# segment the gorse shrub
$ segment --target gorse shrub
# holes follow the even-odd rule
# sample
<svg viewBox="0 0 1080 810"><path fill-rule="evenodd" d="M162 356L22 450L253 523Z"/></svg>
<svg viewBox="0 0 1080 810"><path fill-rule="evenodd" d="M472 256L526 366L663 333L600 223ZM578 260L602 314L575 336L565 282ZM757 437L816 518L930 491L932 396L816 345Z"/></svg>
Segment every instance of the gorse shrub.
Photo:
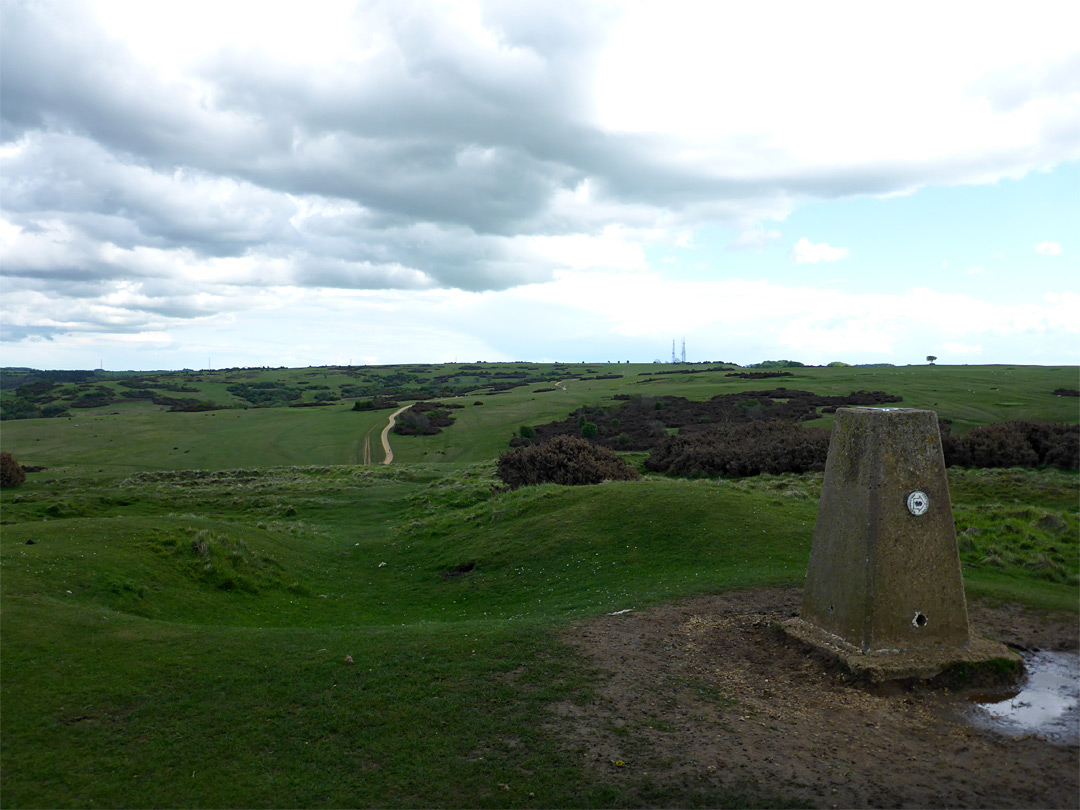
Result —
<svg viewBox="0 0 1080 810"><path fill-rule="evenodd" d="M398 408L398 402L387 398L377 396L370 399L358 399L354 404L352 410L357 411L379 410L383 409Z"/></svg>
<svg viewBox="0 0 1080 810"><path fill-rule="evenodd" d="M646 470L683 476L711 476L742 477L762 474L798 473L823 470L827 459L830 435L826 429L802 427L796 423L782 420L726 423L689 433L670 436L660 442L645 461Z"/></svg>
<svg viewBox="0 0 1080 810"><path fill-rule="evenodd" d="M946 426L942 431L942 442L946 465L986 468L997 467L1055 467L1065 470L1077 470L1080 465L1080 426L1076 425L1033 421L996 422L974 428L961 438L953 437Z"/></svg>
<svg viewBox="0 0 1080 810"><path fill-rule="evenodd" d="M13 457L9 452L4 451L0 453L0 487L9 487L18 485L22 483L26 480L26 472L22 467Z"/></svg>
<svg viewBox="0 0 1080 810"><path fill-rule="evenodd" d="M461 405L449 403L437 403L422 401L416 403L400 415L393 429L398 435L433 435L439 433L443 427L447 427L453 424L455 420L449 409L461 409Z"/></svg>
<svg viewBox="0 0 1080 810"><path fill-rule="evenodd" d="M674 475L743 477L761 474L798 473L823 470L828 456L830 433L826 429L808 428L786 420L724 423L681 433L661 440L645 461L646 470ZM952 437L947 423L939 420L944 458L947 466L990 467L1056 467L1066 470L1077 470L1080 465L1080 427L1074 425L1024 421L996 423L975 428L963 437Z"/></svg>
<svg viewBox="0 0 1080 810"><path fill-rule="evenodd" d="M611 450L578 437L559 435L541 444L523 446L503 453L498 459L496 475L511 488L544 483L553 483L567 485L590 485L609 480L616 481L637 480L640 476L627 462Z"/></svg>
<svg viewBox="0 0 1080 810"><path fill-rule="evenodd" d="M900 397L879 391L853 391L845 396L825 396L806 391L782 388L717 395L705 401L693 401L683 397L616 394L612 405L581 407L562 420L534 426L537 434L532 443L539 443L559 434L580 435L587 422L597 426L597 432L593 440L614 449L650 451L675 430L685 433L696 424L783 420L796 422L814 419L839 407L868 406L899 402ZM520 437L515 437L512 447L520 444Z"/></svg>

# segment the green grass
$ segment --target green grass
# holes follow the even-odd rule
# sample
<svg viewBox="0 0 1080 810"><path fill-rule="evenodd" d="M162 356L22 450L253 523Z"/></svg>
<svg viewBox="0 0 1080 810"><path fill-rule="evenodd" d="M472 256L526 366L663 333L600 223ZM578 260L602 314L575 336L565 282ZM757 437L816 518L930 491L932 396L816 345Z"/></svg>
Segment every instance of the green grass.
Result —
<svg viewBox="0 0 1080 810"><path fill-rule="evenodd" d="M675 598L751 585L799 583L805 570L821 476L767 476L735 482L650 480L574 488L548 486L493 493L490 464L451 472L439 467L286 467L223 473L146 473L107 485L76 478L2 491L3 531L0 541L4 794L9 806L625 806L616 778L592 778L547 729L553 700L588 700L591 674L555 637L569 618L651 605ZM990 527L998 519L1075 528L1076 475L1049 472L955 471L952 482L957 514L979 514ZM1018 599L1048 609L1075 609L1078 588L1028 564L1046 549L1013 545L1018 564L965 571L970 593ZM1057 542L1075 560L1078 540L1071 528ZM1034 505L1021 516L1000 494L1011 493ZM714 795L706 802L738 805L738 796ZM473 570L448 577L467 562Z"/></svg>
<svg viewBox="0 0 1080 810"><path fill-rule="evenodd" d="M745 586L801 583L809 551L822 476L765 476L737 481L647 479L579 488L544 486L503 493L496 488L492 462L521 424L537 424L622 392L672 393L697 398L779 384L828 394L879 388L974 425L1005 412L1076 421L1075 404L1048 392L1075 384L1075 369L1002 368L796 369L796 377L752 382L710 374L636 377L659 366L588 367L628 375L618 380L566 381L568 391L534 393L535 384L494 396L468 395L453 427L433 437L393 437L395 465L359 466L365 434L379 462L378 436L388 412L351 412L349 406L164 413L141 404L78 412L73 419L4 421L2 445L24 463L47 466L18 488L0 490L0 751L4 805L15 807L366 806L591 807L628 805L617 775L591 776L553 732L553 701L588 702L595 674L557 638L568 620ZM1077 474L1024 470L949 470L968 594L1019 601L1047 611L1077 611L1078 594ZM288 377L293 385L337 379L327 370L244 370L198 375L204 387ZM662 804L745 805L740 796L662 794ZM416 367L407 373L432 379L438 367Z"/></svg>
<svg viewBox="0 0 1080 810"><path fill-rule="evenodd" d="M791 377L753 381L726 377L726 368L697 374L654 375L672 367L650 364L577 365L485 364L483 369L493 375L505 372L563 376L566 390L535 392L554 383L538 381L495 395L463 391L490 378L452 378L461 388L455 425L435 436L391 437L398 463L466 464L492 459L505 449L520 426L562 419L581 405L608 404L616 394L678 395L701 400L720 394L782 386L825 394L847 394L854 390L880 390L903 397L902 406L931 409L952 422L956 433L993 421L1034 418L1076 423L1080 418L1076 398L1053 396L1053 390L1078 386L1076 367L994 366L911 366L887 368L798 368ZM389 412L351 412L352 397L332 406L312 408L253 408L195 413L169 413L145 401L70 411L72 418L12 420L3 422L3 446L23 463L73 475L102 472L121 476L137 470L177 469L223 469L290 464L350 464L362 461L364 435L371 436L373 462L383 459L377 438ZM352 377L339 369L254 369L175 374L175 381L200 390L200 394L165 394L213 400L233 408L239 402L223 390L232 382L277 382L287 386L364 384L375 390L409 390L460 370L461 366L384 367L354 370ZM613 380L582 380L585 370L624 376ZM831 416L807 424L830 426ZM15 391L6 387L0 395L10 400ZM118 388L118 382L107 380L99 384ZM305 389L305 401L315 393Z"/></svg>
<svg viewBox="0 0 1080 810"><path fill-rule="evenodd" d="M293 464L356 464L363 461L364 436L370 436L372 460L377 463L384 457L378 438L391 410L356 412L344 407L300 409L278 408L214 411L199 413L169 413L145 410L115 414L109 409L80 413L74 418L20 420L3 422L3 446L25 465L48 467L48 477L105 473L117 476L148 470L225 469Z"/></svg>
<svg viewBox="0 0 1080 810"><path fill-rule="evenodd" d="M427 806L596 805L596 793L535 723L549 700L567 696L582 676L553 655L546 629L526 626L252 628L180 625L137 620L125 615L15 599L5 611L4 728L5 803L9 806L76 807Z"/></svg>

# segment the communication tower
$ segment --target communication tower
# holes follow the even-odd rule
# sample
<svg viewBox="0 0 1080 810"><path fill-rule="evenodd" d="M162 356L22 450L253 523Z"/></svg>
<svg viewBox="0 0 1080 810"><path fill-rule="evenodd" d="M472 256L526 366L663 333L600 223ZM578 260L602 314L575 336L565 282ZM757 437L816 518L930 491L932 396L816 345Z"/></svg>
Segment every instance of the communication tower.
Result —
<svg viewBox="0 0 1080 810"><path fill-rule="evenodd" d="M676 359L675 340L673 338L672 348L671 361L672 365L676 363Z"/></svg>
<svg viewBox="0 0 1080 810"><path fill-rule="evenodd" d="M681 363L686 364L686 351L685 338L682 339L681 358Z"/></svg>

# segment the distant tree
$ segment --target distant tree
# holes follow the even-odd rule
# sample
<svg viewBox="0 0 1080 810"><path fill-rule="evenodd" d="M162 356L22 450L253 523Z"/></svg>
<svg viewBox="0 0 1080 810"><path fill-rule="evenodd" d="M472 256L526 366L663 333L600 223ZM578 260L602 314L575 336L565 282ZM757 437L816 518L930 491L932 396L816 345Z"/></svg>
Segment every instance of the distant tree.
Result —
<svg viewBox="0 0 1080 810"><path fill-rule="evenodd" d="M519 436L523 439L532 439L535 435L535 429L530 425L522 425L519 429Z"/></svg>
<svg viewBox="0 0 1080 810"><path fill-rule="evenodd" d="M933 365L936 360L938 359L937 357L932 355L927 355L926 359L929 364Z"/></svg>
<svg viewBox="0 0 1080 810"><path fill-rule="evenodd" d="M783 360L767 360L759 363L747 365L747 368L794 368L805 367L805 364L799 361Z"/></svg>
<svg viewBox="0 0 1080 810"><path fill-rule="evenodd" d="M26 475L25 471L9 452L0 452L0 487L4 488L18 485L22 483L26 480Z"/></svg>
<svg viewBox="0 0 1080 810"><path fill-rule="evenodd" d="M598 432L598 428L596 424L589 422L585 422L581 427L581 437L587 439L595 437Z"/></svg>

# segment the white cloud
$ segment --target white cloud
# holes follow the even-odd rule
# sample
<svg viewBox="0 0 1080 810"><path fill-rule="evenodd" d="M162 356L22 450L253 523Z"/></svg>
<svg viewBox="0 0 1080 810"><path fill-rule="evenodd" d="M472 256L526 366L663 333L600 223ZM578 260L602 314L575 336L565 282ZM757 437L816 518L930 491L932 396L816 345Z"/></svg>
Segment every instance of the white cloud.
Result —
<svg viewBox="0 0 1080 810"><path fill-rule="evenodd" d="M517 299L534 303L571 303L574 308L587 312L621 335L661 335L704 327L725 331L754 326L763 333L787 331L792 349L799 349L802 337L811 333L832 335L839 349L852 334L872 334L876 346L899 342L910 334L932 334L950 337L980 334L1015 335L1026 332L1041 333L1052 331L1080 334L1080 323L1073 316L1080 297L1068 292L1041 303L996 304L967 295L945 294L923 288L895 294L871 294L786 286L766 281L675 281L653 273L581 273L559 272L554 281L507 290L504 300Z"/></svg>
<svg viewBox="0 0 1080 810"><path fill-rule="evenodd" d="M666 356L673 337L687 336L688 355L697 359L729 359L744 363L784 357L809 362L921 362L927 353L948 357L978 356L980 362L1079 362L1080 296L1069 292L1042 295L1033 303L996 304L971 295L948 295L923 289L889 294L870 294L743 280L713 281L671 280L656 272L610 271L558 271L553 280L501 291L417 290L352 290L287 287L257 291L249 287L221 291L236 296L229 313L177 320L166 313L157 318L125 319L124 297L136 297L136 289L94 303L56 302L41 294L19 293L9 306L35 324L48 312L59 327L51 340L30 336L21 343L19 365L94 367L102 355L108 368L202 367L211 352L214 365L313 365L349 361L373 363L449 361L453 359L648 359ZM147 344L164 345L167 333L173 343L137 358L146 335L154 336ZM80 328L80 324L97 317L93 330ZM107 336L99 344L91 332Z"/></svg>
<svg viewBox="0 0 1080 810"><path fill-rule="evenodd" d="M575 269L594 269L607 268L629 270L644 270L646 265L644 252L637 236L618 226L608 226L600 235L594 236L580 234L561 236L533 236L524 240L531 251L556 266Z"/></svg>
<svg viewBox="0 0 1080 810"><path fill-rule="evenodd" d="M957 1L932 8L933 25L926 25L931 6L917 4L911 14L884 16L884 8L871 4L784 4L784 26L775 25L775 7L768 4L726 4L673 0L664 4L634 3L615 31L601 63L597 83L599 121L614 131L690 133L699 145L696 156L702 166L730 165L731 153L752 144L738 170L754 174L795 166L868 165L891 158L914 162L943 160L972 177L987 170L984 159L1000 149L1011 151L1039 137L1043 120L1075 120L1077 97L1064 91L1070 56L1076 50L1074 31L1080 23L1076 4L1052 4L1022 15L987 14L978 3ZM997 104L998 97L1026 74L1043 78L1017 94L1017 103ZM1076 139L1051 148L1076 152Z"/></svg>
<svg viewBox="0 0 1080 810"><path fill-rule="evenodd" d="M849 249L841 247L832 247L826 243L816 244L811 243L808 238L802 237L794 246L789 255L790 260L797 264L810 263L831 262L846 258L849 254Z"/></svg>
<svg viewBox="0 0 1080 810"><path fill-rule="evenodd" d="M955 342L946 342L937 350L945 356L950 355L959 355L980 354L983 350L980 345L971 345Z"/></svg>
<svg viewBox="0 0 1080 810"><path fill-rule="evenodd" d="M766 229L761 222L740 232L738 236L730 242L729 249L736 250L762 251L772 243L781 239L783 234L777 229Z"/></svg>
<svg viewBox="0 0 1080 810"><path fill-rule="evenodd" d="M1075 84L1080 6L1066 3L1019 15L986 14L980 4L958 1L900 16L871 5L784 6L785 26L775 26L775 8L759 4L547 2L392 3L327 0L299 19L290 4L231 1L43 0L3 4L0 171L0 262L4 273L3 324L20 342L84 334L136 335L220 326L219 340L257 352L266 332L224 337L229 319L255 324L267 307L317 330L319 305L341 300L358 309L354 321L392 309L414 322L443 311L433 288L467 291L461 311L548 295L561 330L622 336L695 328L761 334L762 346L831 348L857 344L895 351L911 328L961 343L969 333L1062 334L1075 319L1075 299L999 307L982 300L926 296L939 321L918 320L906 299L729 280L721 286L686 286L646 273L648 250L658 250L656 268L713 277L782 272L783 254L714 258L707 227L739 232L727 247L760 252L783 237L776 224L808 202L908 194L921 186L987 183L1080 159L1080 101ZM386 328L411 329L408 346L456 344L493 359L522 323L537 323L540 338L556 330L520 308L514 320L491 316L503 334L457 324L438 333L379 320ZM788 254L796 264L837 262L850 251L803 237ZM595 309L596 327L566 300L616 300L623 309ZM1035 250L1058 256L1061 243L1045 241Z"/></svg>

